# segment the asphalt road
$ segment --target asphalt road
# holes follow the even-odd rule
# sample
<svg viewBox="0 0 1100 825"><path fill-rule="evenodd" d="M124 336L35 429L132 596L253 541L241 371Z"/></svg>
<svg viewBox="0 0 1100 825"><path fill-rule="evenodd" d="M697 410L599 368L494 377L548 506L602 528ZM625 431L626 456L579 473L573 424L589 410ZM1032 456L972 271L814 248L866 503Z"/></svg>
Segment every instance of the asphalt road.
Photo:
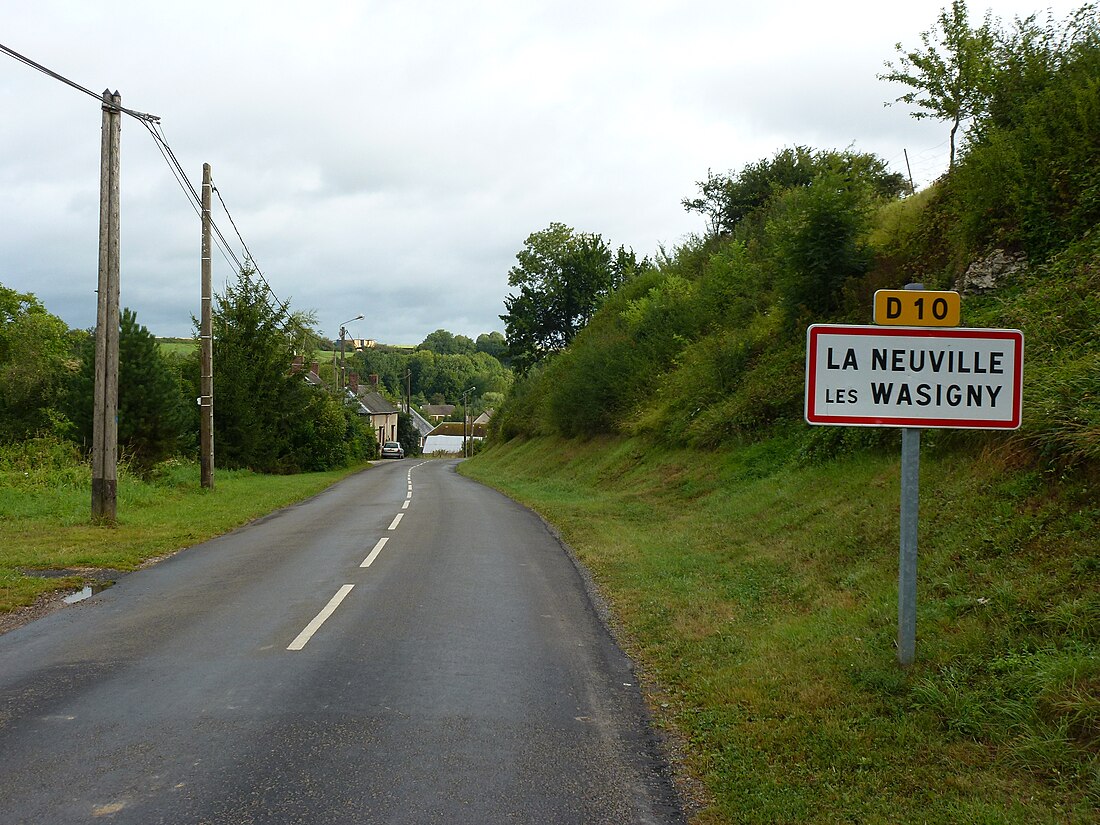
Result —
<svg viewBox="0 0 1100 825"><path fill-rule="evenodd" d="M454 462L406 460L376 466L310 500L126 577L113 588L0 637L0 823L664 823L684 821L649 730L632 667L599 621L571 559L537 517L504 497L455 473Z"/></svg>

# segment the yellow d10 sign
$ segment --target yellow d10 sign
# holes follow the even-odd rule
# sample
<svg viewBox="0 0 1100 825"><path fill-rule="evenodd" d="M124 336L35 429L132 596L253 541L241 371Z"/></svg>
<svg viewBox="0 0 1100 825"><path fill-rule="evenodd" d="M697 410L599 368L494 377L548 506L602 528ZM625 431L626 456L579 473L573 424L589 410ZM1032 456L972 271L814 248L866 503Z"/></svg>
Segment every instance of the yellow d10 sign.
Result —
<svg viewBox="0 0 1100 825"><path fill-rule="evenodd" d="M961 300L958 292L949 291L902 290L877 290L874 297L874 323L878 325L891 325L925 327L956 327L960 325L961 311Z"/></svg>

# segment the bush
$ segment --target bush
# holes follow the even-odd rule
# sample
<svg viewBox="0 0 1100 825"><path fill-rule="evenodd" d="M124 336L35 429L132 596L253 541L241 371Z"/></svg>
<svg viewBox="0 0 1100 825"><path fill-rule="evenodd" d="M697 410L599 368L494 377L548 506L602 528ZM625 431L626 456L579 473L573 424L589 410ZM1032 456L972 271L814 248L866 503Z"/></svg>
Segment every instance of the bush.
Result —
<svg viewBox="0 0 1100 825"><path fill-rule="evenodd" d="M837 172L825 172L816 177L809 186L788 191L777 205L767 230L777 273L776 282L778 297L791 329L804 326L803 319L820 320L839 310L843 302L843 288L849 280L866 274L872 262L871 250L866 241L871 225L871 205L868 193L857 181L848 180Z"/></svg>
<svg viewBox="0 0 1100 825"><path fill-rule="evenodd" d="M76 445L70 441L54 436L42 436L0 446L0 485L15 488L53 488L58 487L81 488L90 486L91 471L88 462L83 460Z"/></svg>

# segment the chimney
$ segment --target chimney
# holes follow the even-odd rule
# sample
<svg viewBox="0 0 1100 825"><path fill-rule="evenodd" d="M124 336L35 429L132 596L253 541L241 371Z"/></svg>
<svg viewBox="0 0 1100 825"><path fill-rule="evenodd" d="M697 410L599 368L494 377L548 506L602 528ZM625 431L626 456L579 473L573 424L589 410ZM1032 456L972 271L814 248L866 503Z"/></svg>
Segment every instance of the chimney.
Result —
<svg viewBox="0 0 1100 825"><path fill-rule="evenodd" d="M377 388L379 382L379 378L378 374L373 374L373 373L369 375L370 384L376 388Z"/></svg>
<svg viewBox="0 0 1100 825"><path fill-rule="evenodd" d="M359 385L359 377L357 372L351 372L349 375L349 384L351 389L354 394L358 395Z"/></svg>
<svg viewBox="0 0 1100 825"><path fill-rule="evenodd" d="M293 359L291 367L291 374L296 374L301 371L304 365L304 356L300 355L296 355Z"/></svg>
<svg viewBox="0 0 1100 825"><path fill-rule="evenodd" d="M318 361L312 361L311 363L310 372L314 374L318 374Z"/></svg>

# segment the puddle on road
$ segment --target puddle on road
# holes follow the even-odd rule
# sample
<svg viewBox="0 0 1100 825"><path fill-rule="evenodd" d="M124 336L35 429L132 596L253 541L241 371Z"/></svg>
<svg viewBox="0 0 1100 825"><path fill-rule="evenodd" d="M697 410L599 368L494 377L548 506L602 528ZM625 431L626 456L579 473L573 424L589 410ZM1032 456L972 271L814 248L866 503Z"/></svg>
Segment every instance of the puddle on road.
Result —
<svg viewBox="0 0 1100 825"><path fill-rule="evenodd" d="M87 585L80 590L63 598L64 604L74 604L82 601L113 586L114 582L108 581L102 581Z"/></svg>
<svg viewBox="0 0 1100 825"><path fill-rule="evenodd" d="M68 578L83 579L83 588L77 591L70 592L61 599L63 603L69 605L81 602L113 586L119 578L126 575L126 571L106 568L63 568L59 569L24 569L20 571L25 575L48 579L57 578Z"/></svg>

